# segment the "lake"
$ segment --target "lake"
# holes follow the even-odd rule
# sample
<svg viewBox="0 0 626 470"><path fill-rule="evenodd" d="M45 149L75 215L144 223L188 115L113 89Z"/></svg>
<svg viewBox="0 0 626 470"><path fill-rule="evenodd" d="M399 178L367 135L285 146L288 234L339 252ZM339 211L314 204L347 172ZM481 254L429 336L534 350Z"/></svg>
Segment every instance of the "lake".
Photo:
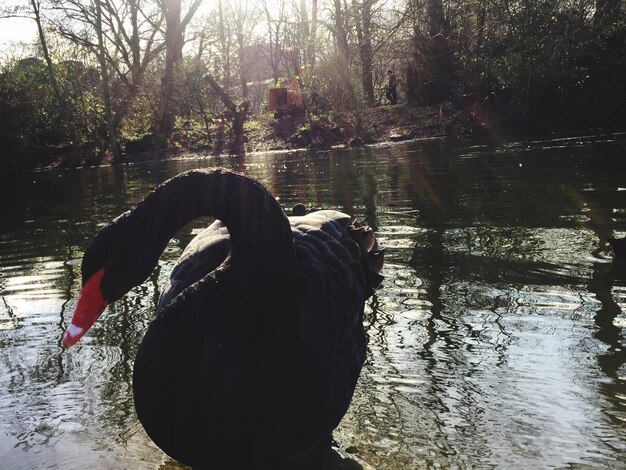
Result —
<svg viewBox="0 0 626 470"><path fill-rule="evenodd" d="M486 145L474 142L433 140L349 150L263 154L237 158L192 156L165 162L148 162L112 167L57 170L1 178L2 214L0 232L0 467L10 469L53 468L174 468L178 466L151 443L134 413L131 383L133 361L139 343L153 315L160 288L183 247L209 220L196 220L172 239L150 279L108 309L84 338L68 352L60 347L60 337L71 317L81 285L80 264L83 250L98 229L142 199L155 185L186 169L220 166L241 171L260 180L287 208L298 202L314 208L335 208L354 215L373 227L386 252L385 281L365 309L370 350L350 410L335 433L335 439L358 460L376 469L461 468L626 467L626 353L623 330L626 325L626 268L602 243L609 235L626 236L626 133L513 140Z"/></svg>

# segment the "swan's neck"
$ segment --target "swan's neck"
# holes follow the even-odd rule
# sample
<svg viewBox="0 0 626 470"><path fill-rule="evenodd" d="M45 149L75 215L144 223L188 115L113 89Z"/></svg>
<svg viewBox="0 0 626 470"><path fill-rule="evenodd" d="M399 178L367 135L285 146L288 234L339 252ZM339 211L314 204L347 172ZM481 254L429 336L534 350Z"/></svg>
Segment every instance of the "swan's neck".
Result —
<svg viewBox="0 0 626 470"><path fill-rule="evenodd" d="M209 216L221 220L229 230L231 241L230 264L246 263L247 269L255 270L255 266L265 263L272 263L278 270L281 265L288 266L293 260L293 241L288 219L275 199L265 188L255 181L234 173L219 171L207 172L196 170L179 175L160 186L143 201L128 215L139 228L139 236L145 240L147 255L155 265L170 239L185 225L198 217Z"/></svg>

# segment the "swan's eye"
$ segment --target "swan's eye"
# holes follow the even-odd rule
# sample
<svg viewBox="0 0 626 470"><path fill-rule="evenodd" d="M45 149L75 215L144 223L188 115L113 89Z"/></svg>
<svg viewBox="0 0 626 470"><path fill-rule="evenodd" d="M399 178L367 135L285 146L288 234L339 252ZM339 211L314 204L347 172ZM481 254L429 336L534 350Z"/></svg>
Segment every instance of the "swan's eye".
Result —
<svg viewBox="0 0 626 470"><path fill-rule="evenodd" d="M113 264L113 261L110 259L106 259L104 263L104 267L105 269L109 269Z"/></svg>

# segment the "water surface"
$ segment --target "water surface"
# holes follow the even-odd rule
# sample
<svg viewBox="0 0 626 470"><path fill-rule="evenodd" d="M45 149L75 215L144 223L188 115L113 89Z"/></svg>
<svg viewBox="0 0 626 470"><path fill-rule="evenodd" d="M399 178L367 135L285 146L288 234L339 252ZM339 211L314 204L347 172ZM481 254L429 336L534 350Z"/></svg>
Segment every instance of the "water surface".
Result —
<svg viewBox="0 0 626 470"><path fill-rule="evenodd" d="M171 241L150 279L109 308L87 335L69 353L61 349L59 339L71 316L80 286L80 262L85 246L98 229L142 199L157 184L186 169L219 165L241 171L262 181L287 208L300 201L311 207L340 209L368 222L387 249L384 285L368 303L366 317L370 351L351 407L334 437L362 462L379 469L452 468L622 467L626 465L626 377L623 329L626 325L626 267L612 260L601 241L609 235L626 235L626 135L595 135L501 143L489 146L464 142L428 141L347 151L255 155L237 159L200 157L124 166L51 171L2 179L3 216L0 220L0 459L2 468L169 468L177 466L149 441L133 411L131 380L135 351L153 314L160 287L184 246L207 221L194 221Z"/></svg>

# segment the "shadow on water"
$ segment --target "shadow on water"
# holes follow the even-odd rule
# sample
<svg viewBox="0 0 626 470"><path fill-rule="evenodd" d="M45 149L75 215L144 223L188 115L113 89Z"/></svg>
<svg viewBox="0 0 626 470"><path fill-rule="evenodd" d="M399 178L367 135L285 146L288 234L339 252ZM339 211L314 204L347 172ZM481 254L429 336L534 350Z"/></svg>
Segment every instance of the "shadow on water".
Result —
<svg viewBox="0 0 626 470"><path fill-rule="evenodd" d="M617 258L611 263L596 263L593 275L588 285L589 291L593 293L602 306L597 310L594 321L597 327L594 336L607 345L606 351L597 357L599 367L610 381L601 384L603 391L610 400L614 407L616 413L608 413L615 424L622 425L626 414L626 375L623 367L626 362L626 348L623 331L624 322L622 309L613 296L613 287L619 285L626 286L626 260Z"/></svg>
<svg viewBox="0 0 626 470"><path fill-rule="evenodd" d="M367 464L359 462L353 458L345 451L336 449L332 447L312 449L267 466L260 465L253 467L257 470L377 470ZM168 460L159 466L159 470L188 470L190 467L185 466L173 460ZM248 466L243 468L239 465L234 455L230 468L235 469L247 470ZM194 466L193 470L213 470L212 467L204 468Z"/></svg>

